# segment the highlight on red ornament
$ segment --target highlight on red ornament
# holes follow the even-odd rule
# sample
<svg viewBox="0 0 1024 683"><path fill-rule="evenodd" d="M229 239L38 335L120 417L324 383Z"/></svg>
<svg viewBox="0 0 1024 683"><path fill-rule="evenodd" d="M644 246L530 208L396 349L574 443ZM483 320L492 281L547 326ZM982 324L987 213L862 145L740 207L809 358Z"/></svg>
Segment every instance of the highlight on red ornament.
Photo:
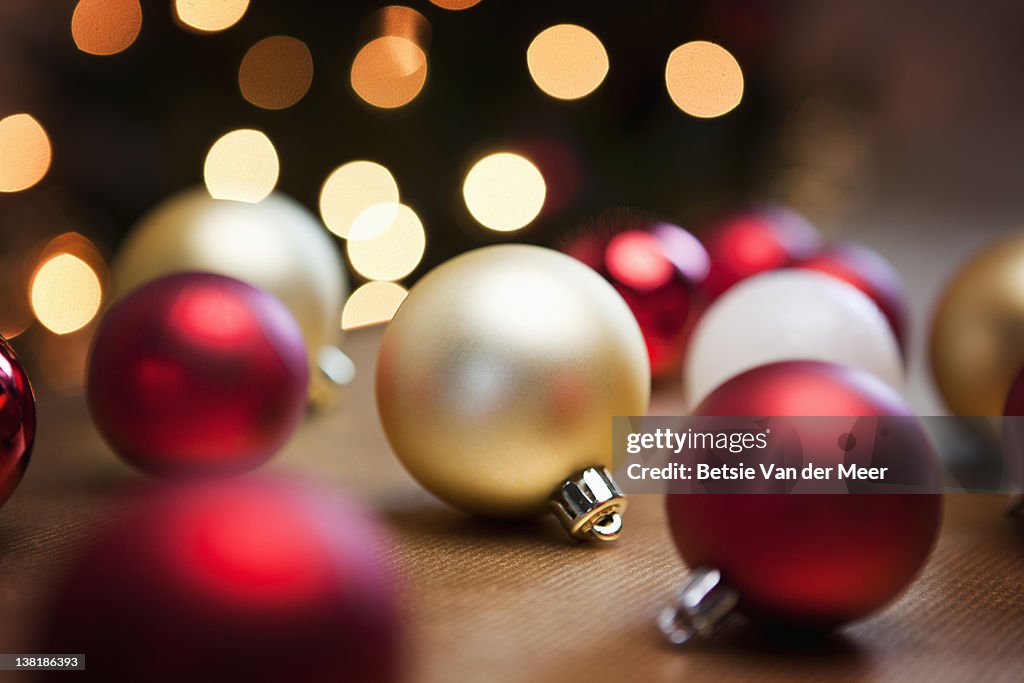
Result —
<svg viewBox="0 0 1024 683"><path fill-rule="evenodd" d="M303 337L297 322L285 306L267 292L232 278L206 273L181 273L154 280L123 297L105 314L97 329L89 360L87 390L88 406L98 429L114 451L131 464L152 474L173 475L236 473L256 467L282 447L303 416L309 371Z"/></svg>
<svg viewBox="0 0 1024 683"><path fill-rule="evenodd" d="M757 622L824 631L867 616L898 598L924 566L939 532L943 506L942 494L916 493L849 493L825 494L675 494L666 496L669 527L681 558L693 571L676 604L662 612L658 623L669 641L679 645L712 634L734 610ZM888 385L864 371L836 364L813 361L787 361L757 367L727 381L710 394L694 411L697 416L790 416L853 417L888 416L900 418L899 452L884 456L898 461L902 474L937 490L941 481L940 464L924 431L902 398ZM816 433L813 420L790 421L806 457L820 463L848 461L848 444Z"/></svg>
<svg viewBox="0 0 1024 683"><path fill-rule="evenodd" d="M399 678L402 643L396 581L381 561L387 544L370 513L352 501L307 484L257 479L235 479L201 483L165 485L121 502L129 512L93 535L51 596L37 644L40 652L85 652L88 670L103 671L103 681L359 681L363 683L391 683Z"/></svg>
<svg viewBox="0 0 1024 683"><path fill-rule="evenodd" d="M710 270L703 288L709 299L713 299L738 282L758 273L790 266L815 254L820 247L821 239L818 230L801 215L782 206L763 206L733 213L718 221L706 235L702 236L710 258Z"/></svg>
<svg viewBox="0 0 1024 683"><path fill-rule="evenodd" d="M690 331L704 303L700 288L710 269L708 255L702 244L690 233L681 227L652 217L640 211L623 209L606 212L567 243L563 251L593 268L608 280L625 300L639 323L647 347L653 377L662 376L676 371L681 363Z"/></svg>
<svg viewBox="0 0 1024 683"><path fill-rule="evenodd" d="M28 466L34 443L36 428L36 408L34 395L27 374L7 341L0 336L0 506L8 500L20 482Z"/></svg>
<svg viewBox="0 0 1024 683"><path fill-rule="evenodd" d="M882 255L866 247L851 243L838 243L827 246L819 252L798 262L798 267L817 271L832 275L858 288L872 299L879 307L891 326L905 357L907 351L908 307L907 294L899 273Z"/></svg>

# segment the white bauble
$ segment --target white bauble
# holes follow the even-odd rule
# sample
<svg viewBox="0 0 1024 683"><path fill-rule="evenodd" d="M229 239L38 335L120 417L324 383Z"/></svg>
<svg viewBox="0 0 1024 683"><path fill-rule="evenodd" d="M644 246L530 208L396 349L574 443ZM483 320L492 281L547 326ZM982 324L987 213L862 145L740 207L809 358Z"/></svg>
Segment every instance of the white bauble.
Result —
<svg viewBox="0 0 1024 683"><path fill-rule="evenodd" d="M899 346L885 317L875 303L858 289L829 275L805 270L781 270L754 276L734 286L713 303L703 315L691 337L684 367L684 396L688 410L692 410L714 389L728 379L754 367L782 360L821 360L852 366L871 372L898 390L902 388L903 369Z"/></svg>

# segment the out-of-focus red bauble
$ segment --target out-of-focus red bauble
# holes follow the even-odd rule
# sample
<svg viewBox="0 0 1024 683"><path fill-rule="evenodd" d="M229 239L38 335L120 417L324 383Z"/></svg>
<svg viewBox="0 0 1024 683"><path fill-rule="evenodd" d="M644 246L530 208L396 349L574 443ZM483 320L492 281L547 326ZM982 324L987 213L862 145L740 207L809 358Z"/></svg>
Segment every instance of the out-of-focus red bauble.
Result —
<svg viewBox="0 0 1024 683"><path fill-rule="evenodd" d="M896 598L920 571L933 547L941 522L942 494L807 494L679 494L666 496L668 517L675 544L688 567L715 567L739 594L738 610L755 619L801 627L828 628L866 616ZM909 430L902 438L901 466L936 488L941 480L937 456L904 402L890 387L868 373L841 365L811 361L788 361L754 368L724 383L701 403L695 414L707 416L907 416ZM812 421L791 421L805 447L817 440ZM825 463L830 456L842 462L843 452L838 446L831 452L814 453L815 464Z"/></svg>
<svg viewBox="0 0 1024 683"><path fill-rule="evenodd" d="M639 323L648 351L653 375L658 376L676 371L684 354L686 340L701 306L697 287L708 274L709 262L706 250L693 235L681 227L624 211L605 215L588 231L571 242L564 251L585 263L605 277L625 300Z"/></svg>
<svg viewBox="0 0 1024 683"><path fill-rule="evenodd" d="M175 274L149 283L127 295L105 314L95 335L89 363L87 389L89 408L99 429L113 449L134 466L157 474L206 474L243 471L259 465L279 449L303 417L309 369L301 329L284 305L266 292L232 278L206 273Z"/></svg>
<svg viewBox="0 0 1024 683"><path fill-rule="evenodd" d="M1024 368L1014 378L1004 407L1003 442L1003 450L1006 461L1006 468L1010 483L1019 490L1024 490ZM1018 510L1024 517L1024 504Z"/></svg>
<svg viewBox="0 0 1024 683"><path fill-rule="evenodd" d="M7 341L0 337L0 506L9 498L21 480L29 462L35 437L36 423L35 400L27 375Z"/></svg>
<svg viewBox="0 0 1024 683"><path fill-rule="evenodd" d="M86 652L88 669L98 681L268 681L385 683L398 679L401 648L396 584L379 560L384 541L374 520L359 505L320 489L296 483L253 479L237 479L169 486L139 496L126 515L94 537L55 593L41 635L43 652Z"/></svg>
<svg viewBox="0 0 1024 683"><path fill-rule="evenodd" d="M904 353L906 353L907 340L906 336L908 303L906 292L899 274L891 264L875 251L856 244L838 243L827 247L818 253L798 262L798 267L819 271L836 277L858 288L876 303L886 317Z"/></svg>
<svg viewBox="0 0 1024 683"><path fill-rule="evenodd" d="M814 254L820 247L821 239L817 229L799 214L781 207L769 206L735 213L718 223L704 239L710 258L710 271L703 287L709 298L714 298L739 281L758 273L789 266Z"/></svg>

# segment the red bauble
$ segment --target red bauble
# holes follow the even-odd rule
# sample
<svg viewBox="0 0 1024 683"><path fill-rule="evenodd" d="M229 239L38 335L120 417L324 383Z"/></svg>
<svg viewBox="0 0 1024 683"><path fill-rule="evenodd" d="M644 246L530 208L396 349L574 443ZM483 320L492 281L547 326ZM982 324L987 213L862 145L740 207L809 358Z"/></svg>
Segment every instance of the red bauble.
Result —
<svg viewBox="0 0 1024 683"><path fill-rule="evenodd" d="M378 558L382 539L375 524L359 506L325 492L292 483L240 479L170 487L144 497L85 546L85 551L53 596L39 652L84 652L93 680L170 682L193 681L278 681L383 683L397 680L399 673L400 637L395 585Z"/></svg>
<svg viewBox="0 0 1024 683"><path fill-rule="evenodd" d="M892 265L875 251L859 245L841 243L829 246L815 255L797 262L798 267L819 271L836 277L858 288L876 303L886 317L904 353L906 353L907 340L906 336L908 308L906 291L898 273Z"/></svg>
<svg viewBox="0 0 1024 683"><path fill-rule="evenodd" d="M1006 461L1006 471L1011 484L1019 490L1024 490L1024 368L1015 377L1008 394L1004 409L1003 434L1003 450ZM1024 505L1020 505L1017 509L1019 515L1024 516Z"/></svg>
<svg viewBox="0 0 1024 683"><path fill-rule="evenodd" d="M666 496L668 517L675 544L688 567L715 567L739 595L738 610L755 619L801 627L828 628L869 615L897 597L920 571L934 545L942 518L941 494L848 494L679 494ZM882 381L862 371L833 364L808 361L788 361L755 368L727 381L706 398L695 414L709 416L904 416L898 459L901 468L934 491L941 483L938 460L924 433L901 398ZM828 464L829 457L842 463L844 451L831 437L827 448L814 431L813 421L791 421L805 447L813 443L815 464Z"/></svg>
<svg viewBox="0 0 1024 683"><path fill-rule="evenodd" d="M189 273L160 278L123 297L102 319L93 342L89 364L87 390L89 407L97 426L112 448L129 462L142 469L159 474L199 474L243 471L257 466L279 449L300 421L305 408L308 373L306 353L300 328L285 306L269 294L237 280L213 274Z"/></svg>
<svg viewBox="0 0 1024 683"><path fill-rule="evenodd" d="M646 342L653 376L676 372L685 350L686 340L701 306L697 287L707 275L709 264L707 252L696 238L681 227L627 212L606 214L587 233L573 240L565 250L570 255L585 263L603 275L626 301L638 322Z"/></svg>
<svg viewBox="0 0 1024 683"><path fill-rule="evenodd" d="M763 207L734 214L719 223L706 237L705 242L711 261L710 270L704 288L709 298L714 298L739 281L762 272L789 266L814 254L820 248L820 236L817 230L799 214L780 207Z"/></svg>
<svg viewBox="0 0 1024 683"><path fill-rule="evenodd" d="M0 506L9 498L23 477L29 462L34 442L36 423L35 400L27 375L7 341L0 337Z"/></svg>

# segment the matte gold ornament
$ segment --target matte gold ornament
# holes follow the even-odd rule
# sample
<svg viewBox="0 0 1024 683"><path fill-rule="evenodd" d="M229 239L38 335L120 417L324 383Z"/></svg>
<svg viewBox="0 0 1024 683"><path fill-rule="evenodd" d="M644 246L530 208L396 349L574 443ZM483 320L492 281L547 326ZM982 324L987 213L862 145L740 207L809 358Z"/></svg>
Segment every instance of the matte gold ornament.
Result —
<svg viewBox="0 0 1024 683"><path fill-rule="evenodd" d="M552 508L571 536L609 541L620 534L625 500L606 470L611 466L612 416L645 415L649 399L650 370L642 334L626 303L602 277L572 257L541 247L509 244L482 248L461 255L432 270L413 287L384 334L377 367L377 402L384 430L399 459L421 484L445 501L468 512L495 517L531 517Z"/></svg>
<svg viewBox="0 0 1024 683"><path fill-rule="evenodd" d="M334 394L331 388L351 380L355 368L339 349L341 311L348 292L348 281L341 255L323 225L299 203L278 192L255 204L211 198L204 188L186 190L163 201L140 219L119 251L112 270L114 299L153 279L177 271L206 271L237 278L267 291L282 301L297 319L305 337L311 366L310 397L317 403L326 404Z"/></svg>
<svg viewBox="0 0 1024 683"><path fill-rule="evenodd" d="M951 411L962 416L1001 416L1012 381L1024 365L1024 236L1017 236L989 247L972 258L955 276L945 291L936 312L931 333L931 363L937 385Z"/></svg>

